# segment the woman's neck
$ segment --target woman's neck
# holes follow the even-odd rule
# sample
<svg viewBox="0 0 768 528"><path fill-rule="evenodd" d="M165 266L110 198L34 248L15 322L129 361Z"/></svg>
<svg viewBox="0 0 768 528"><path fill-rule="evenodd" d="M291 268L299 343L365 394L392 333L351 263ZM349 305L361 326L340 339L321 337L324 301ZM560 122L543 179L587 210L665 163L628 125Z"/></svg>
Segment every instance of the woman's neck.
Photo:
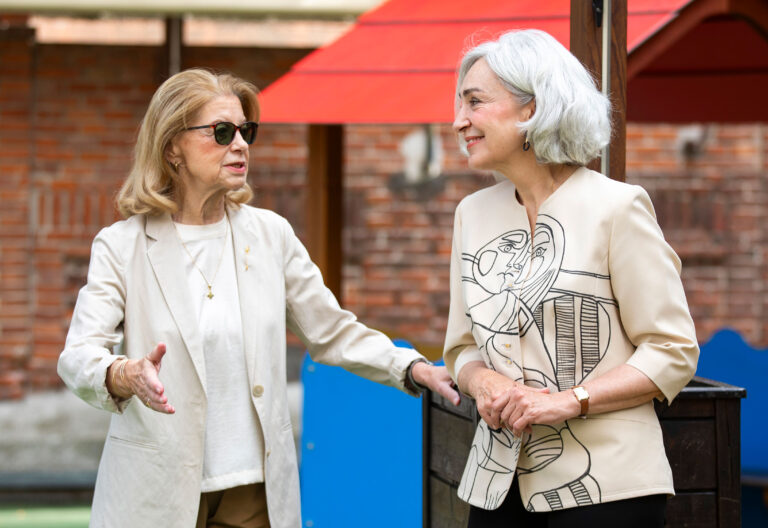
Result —
<svg viewBox="0 0 768 528"><path fill-rule="evenodd" d="M181 200L181 206L177 212L173 214L173 220L178 223L185 224L200 225L216 223L224 217L225 213L225 206L224 193L204 199L197 199L187 194Z"/></svg>
<svg viewBox="0 0 768 528"><path fill-rule="evenodd" d="M576 171L578 167L561 164L538 164L534 157L530 156L515 164L514 168L504 172L504 176L512 182L515 186L519 200L526 209L532 231L541 205Z"/></svg>

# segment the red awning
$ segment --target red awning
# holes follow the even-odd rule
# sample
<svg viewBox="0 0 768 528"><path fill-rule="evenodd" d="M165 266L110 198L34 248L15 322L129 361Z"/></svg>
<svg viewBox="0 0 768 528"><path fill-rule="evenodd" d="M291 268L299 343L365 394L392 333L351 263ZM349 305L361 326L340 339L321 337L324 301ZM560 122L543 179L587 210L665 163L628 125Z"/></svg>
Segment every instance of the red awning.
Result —
<svg viewBox="0 0 768 528"><path fill-rule="evenodd" d="M331 44L315 51L296 64L290 72L265 89L262 95L262 121L277 123L404 123L448 122L452 120L455 70L463 49L511 29L537 28L548 32L568 47L570 37L570 0L474 0L470 2L449 0L391 0L362 16L350 31ZM721 4L710 0L628 0L628 48L629 52L628 117L634 120L659 121L680 121L680 116L700 115L700 107L711 105L706 99L736 81L743 82L749 95L768 91L768 42L745 22L707 20L708 26L690 25L697 15L702 20L713 13L700 9L698 4ZM667 57L663 46L647 46L657 36L669 45L683 42L687 49ZM669 91L677 98L696 100L687 109L665 94ZM638 54L638 63L644 62L643 69L633 68L634 51L647 47L649 51ZM721 115L730 121L737 114L724 103ZM712 30L723 40L713 41L702 27ZM684 23L676 32L667 30L684 16ZM735 66L728 56L733 53L744 53ZM711 64L712 53L701 52L712 47L718 60ZM768 110L762 110L763 119L768 121ZM678 86L670 91L670 79ZM686 38L693 28L694 39ZM649 76L641 75L645 71L656 72ZM721 79L723 72L731 77Z"/></svg>

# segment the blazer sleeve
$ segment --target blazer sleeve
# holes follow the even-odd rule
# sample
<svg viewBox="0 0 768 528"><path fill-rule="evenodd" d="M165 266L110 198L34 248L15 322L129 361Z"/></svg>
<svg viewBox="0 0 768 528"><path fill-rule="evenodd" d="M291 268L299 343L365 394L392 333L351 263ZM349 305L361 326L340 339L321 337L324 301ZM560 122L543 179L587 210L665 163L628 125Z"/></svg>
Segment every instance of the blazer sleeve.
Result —
<svg viewBox="0 0 768 528"><path fill-rule="evenodd" d="M699 352L694 325L689 310L680 276L681 264L679 258L665 240L657 222L650 198L643 188L634 186L631 200L614 215L611 232L608 261L612 288L618 304L623 330L637 349L627 362L648 376L657 386L670 403L695 373Z"/></svg>
<svg viewBox="0 0 768 528"><path fill-rule="evenodd" d="M367 327L358 321L354 314L341 308L332 292L325 286L319 269L311 260L307 251L287 221L281 219L284 238L284 259L287 326L304 342L313 360L325 364L338 366L370 380L397 388L415 396L405 385L407 370L412 362L423 357L413 349L397 347L383 334Z"/></svg>
<svg viewBox="0 0 768 528"><path fill-rule="evenodd" d="M123 340L122 327L126 294L124 265L120 258L120 244L115 238L114 228L104 228L93 241L86 285L79 291L64 349L59 358L57 370L59 375L69 389L86 402L95 407L120 414L130 401L113 398L106 388L106 375L108 367L122 356L114 353Z"/></svg>
<svg viewBox="0 0 768 528"><path fill-rule="evenodd" d="M449 313L443 355L445 364L453 379L457 381L460 370L468 363L474 361L485 361L472 334L472 324L467 312L467 308L463 293L462 281L461 258L462 248L460 243L462 230L461 215L461 202L455 211L450 268L450 298Z"/></svg>

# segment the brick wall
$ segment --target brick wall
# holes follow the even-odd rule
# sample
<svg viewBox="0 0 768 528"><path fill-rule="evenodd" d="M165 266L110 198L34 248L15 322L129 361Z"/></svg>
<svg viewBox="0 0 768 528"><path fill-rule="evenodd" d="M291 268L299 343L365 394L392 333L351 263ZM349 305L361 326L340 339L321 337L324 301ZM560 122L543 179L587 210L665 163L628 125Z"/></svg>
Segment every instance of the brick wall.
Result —
<svg viewBox="0 0 768 528"><path fill-rule="evenodd" d="M162 48L143 46L101 46L35 44L33 31L27 28L25 17L0 16L0 195L3 199L0 218L0 399L21 397L27 389L45 389L62 385L54 369L64 341L78 289L82 286L88 266L90 245L98 229L119 219L114 206L114 195L129 168L138 124L154 91L164 78ZM186 48L183 66L200 66L231 70L263 86L283 73L308 50L208 49Z"/></svg>
<svg viewBox="0 0 768 528"><path fill-rule="evenodd" d="M768 129L764 124L740 125L709 124L685 127L663 125L645 126L632 125L628 126L627 163L628 181L642 185L648 190L654 202L659 220L667 238L683 260L683 278L700 341L706 341L717 330L727 326L737 330L754 346L766 346L768 342L768 305L766 301L768 270Z"/></svg>
<svg viewBox="0 0 768 528"><path fill-rule="evenodd" d="M768 128L763 124L674 126L629 124L627 138L627 181L644 187L652 197L662 230L683 261L683 279L700 341L705 342L717 331L727 326L736 330L754 346L768 346L768 157ZM392 187L393 176L403 168L396 144L415 127L368 127L348 126L347 161L347 210L345 240L346 258L344 292L346 306L366 320L438 348L442 340L448 303L447 289L451 228L454 205L465 195L494 181L468 172L447 126L441 129L446 153L446 166L437 192L420 197L416 189L396 191Z"/></svg>
<svg viewBox="0 0 768 528"><path fill-rule="evenodd" d="M3 234L0 243L0 382L0 398L19 397L26 377L25 366L32 334L32 320L29 301L30 283L28 272L30 242L28 234L30 168L32 125L30 118L32 106L33 33L25 27L25 17L3 17L0 22L4 29L0 33L0 127L0 226Z"/></svg>
<svg viewBox="0 0 768 528"><path fill-rule="evenodd" d="M116 219L112 198L127 170L137 127L150 96L163 77L161 49L153 47L90 46L37 44L21 18L0 29L0 160L0 310L0 399L21 397L26 392L60 385L54 366L64 340L76 293L84 281L91 241L98 229ZM765 293L768 276L766 233L768 128L762 125L682 127L630 124L628 128L628 180L642 185L650 192L666 235L684 260L684 281L701 342L723 326L735 327L754 346L768 345L768 298ZM344 304L368 324L411 339L434 355L442 342L448 303L448 264L454 207L464 195L494 182L489 176L468 172L448 126L435 127L446 152L441 176L419 184L403 185L401 141L420 126L394 126L347 126L346 132ZM251 182L256 191L255 204L284 214L303 237L306 163L306 126L264 124L252 152ZM233 71L263 87L289 68L306 50L223 48L184 48L183 66L205 66Z"/></svg>

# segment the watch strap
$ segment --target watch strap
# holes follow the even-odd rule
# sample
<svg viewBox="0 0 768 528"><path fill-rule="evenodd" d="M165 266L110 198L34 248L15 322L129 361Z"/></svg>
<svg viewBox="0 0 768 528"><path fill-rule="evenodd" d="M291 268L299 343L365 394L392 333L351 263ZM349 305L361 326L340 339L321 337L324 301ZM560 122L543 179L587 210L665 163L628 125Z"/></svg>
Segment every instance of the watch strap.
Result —
<svg viewBox="0 0 768 528"><path fill-rule="evenodd" d="M577 400L580 404L580 412L579 417L586 418L589 408L589 395L586 389L583 386L580 385L572 387L572 391Z"/></svg>

